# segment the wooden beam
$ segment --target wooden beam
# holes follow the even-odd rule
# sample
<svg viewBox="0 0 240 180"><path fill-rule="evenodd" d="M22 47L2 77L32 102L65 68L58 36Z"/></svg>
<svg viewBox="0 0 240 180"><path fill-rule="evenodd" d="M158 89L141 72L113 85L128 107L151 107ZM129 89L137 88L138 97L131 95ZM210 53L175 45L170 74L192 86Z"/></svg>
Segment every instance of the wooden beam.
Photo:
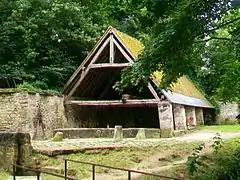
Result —
<svg viewBox="0 0 240 180"><path fill-rule="evenodd" d="M72 104L82 106L88 106L105 107L137 107L150 106L157 107L157 106L160 102L158 100L154 99L143 99L139 100L133 99L135 100L126 100L126 102L124 102L120 100L116 100L100 101L67 101L67 104Z"/></svg>
<svg viewBox="0 0 240 180"><path fill-rule="evenodd" d="M87 56L81 64L74 73L68 81L64 87L62 91L62 93L64 93L68 87L77 75L81 70L84 65L85 67L85 65L89 60L90 62L90 58L95 51L97 51L97 50L100 46L102 42L103 44L104 39L106 39L108 34L113 31L113 28L110 26L100 39L99 39L97 43L91 51L89 52Z"/></svg>
<svg viewBox="0 0 240 180"><path fill-rule="evenodd" d="M147 88L148 86L148 88L154 97L155 99L160 100L160 99L157 93L149 81Z"/></svg>
<svg viewBox="0 0 240 180"><path fill-rule="evenodd" d="M110 59L109 57L110 63L114 63L114 47L113 38L113 34L111 34L110 37Z"/></svg>
<svg viewBox="0 0 240 180"><path fill-rule="evenodd" d="M99 64L93 64L89 67L93 69L100 68L123 68L128 67L132 65L131 63L103 63Z"/></svg>
<svg viewBox="0 0 240 180"><path fill-rule="evenodd" d="M123 55L130 63L133 63L134 62L133 59L130 58L120 45L113 37L113 41L114 43Z"/></svg>
<svg viewBox="0 0 240 180"><path fill-rule="evenodd" d="M91 61L89 65L82 74L81 76L74 86L66 97L66 100L69 100L72 95L80 84L82 80L83 80L90 69L90 67L97 59L100 54L104 49L107 45L109 43L110 39L108 38L100 48L95 55Z"/></svg>

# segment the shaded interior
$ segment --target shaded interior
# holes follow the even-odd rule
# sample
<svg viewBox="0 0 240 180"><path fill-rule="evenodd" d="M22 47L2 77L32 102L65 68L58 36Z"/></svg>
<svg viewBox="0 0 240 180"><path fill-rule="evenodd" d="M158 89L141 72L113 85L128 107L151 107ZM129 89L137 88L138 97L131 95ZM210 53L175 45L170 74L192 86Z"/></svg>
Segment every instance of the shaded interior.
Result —
<svg viewBox="0 0 240 180"><path fill-rule="evenodd" d="M82 107L75 105L68 105L71 110L71 112L73 116L73 120L75 121L75 128L84 128L82 127L92 128L96 127L100 128L113 127L116 125L121 125L125 128L159 128L158 112L156 107L117 107L119 108L111 107L103 107L105 108L99 107Z"/></svg>

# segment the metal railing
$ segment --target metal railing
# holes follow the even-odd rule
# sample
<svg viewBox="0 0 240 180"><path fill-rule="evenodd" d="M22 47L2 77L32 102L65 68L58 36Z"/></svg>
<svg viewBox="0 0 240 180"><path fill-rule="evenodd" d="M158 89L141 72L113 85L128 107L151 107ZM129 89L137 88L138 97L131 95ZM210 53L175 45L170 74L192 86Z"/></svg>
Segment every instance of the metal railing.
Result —
<svg viewBox="0 0 240 180"><path fill-rule="evenodd" d="M105 165L98 164L94 163L79 161L65 158L61 158L63 161L64 159L64 173L65 177L67 177L67 173L68 161L71 162L82 164L89 165L93 166L92 167L92 180L95 180L95 167L102 167L104 168L118 170L128 172L128 180L131 180L131 175L132 173L136 173L146 175L162 178L174 180L182 180L182 179L171 177L161 175L153 174L149 172L147 172L136 170L122 168L109 166Z"/></svg>
<svg viewBox="0 0 240 180"><path fill-rule="evenodd" d="M92 166L92 180L95 180L96 170L95 172L95 167L100 167L110 169L118 170L127 172L127 174L128 180L131 180L131 177L132 173L137 173L139 174L152 176L162 178L174 180L182 180L182 179L160 175L154 174L153 173L136 170L129 169L123 168L115 167L104 165L93 163L80 161L64 158L56 158L64 161L64 175L62 175L51 173L50 172L38 169L35 169L31 167L20 166L18 165L13 165L13 180L16 180L16 167L19 168L34 172L37 174L37 180L40 180L40 177L41 173L50 175L62 178L65 180L77 180L77 179L72 177L68 177L68 162L70 162L88 165Z"/></svg>
<svg viewBox="0 0 240 180"><path fill-rule="evenodd" d="M76 178L70 177L69 177L65 174L64 176L62 175L57 174L46 171L40 169L36 169L31 167L22 166L14 164L13 165L13 180L16 180L17 172L16 173L16 168L22 169L26 171L28 171L35 172L37 177L37 180L41 180L40 179L41 174L46 174L61 178L65 179L66 180L77 180Z"/></svg>

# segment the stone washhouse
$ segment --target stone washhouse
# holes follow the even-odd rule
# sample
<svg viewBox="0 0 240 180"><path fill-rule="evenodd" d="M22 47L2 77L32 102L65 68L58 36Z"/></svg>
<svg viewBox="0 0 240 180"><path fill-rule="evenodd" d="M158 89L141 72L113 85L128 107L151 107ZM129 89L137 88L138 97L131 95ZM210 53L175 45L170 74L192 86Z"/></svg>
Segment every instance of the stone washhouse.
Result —
<svg viewBox="0 0 240 180"><path fill-rule="evenodd" d="M62 92L64 96L64 100L65 106L71 106L78 110L81 121L91 121L96 123L90 127L114 127L114 125L121 125L126 128L130 127L141 128L160 128L162 137L169 136L175 130L184 130L190 127L204 124L205 112L210 112L213 108L212 104L206 99L202 93L187 76L183 76L168 90L164 90L159 88L162 76L161 72L154 72L150 78L148 83L140 92L135 88L131 88L125 89L123 94L119 94L113 87L116 82L121 79L121 71L130 66L135 62L138 56L144 48L141 42L123 33L110 26L82 63L67 82Z"/></svg>

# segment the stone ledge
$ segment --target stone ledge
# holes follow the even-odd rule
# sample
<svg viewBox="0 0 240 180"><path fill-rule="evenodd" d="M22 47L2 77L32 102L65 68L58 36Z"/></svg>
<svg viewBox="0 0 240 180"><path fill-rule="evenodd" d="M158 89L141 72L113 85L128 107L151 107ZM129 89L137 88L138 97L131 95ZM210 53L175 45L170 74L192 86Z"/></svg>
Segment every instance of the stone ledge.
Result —
<svg viewBox="0 0 240 180"><path fill-rule="evenodd" d="M54 129L53 133L55 134L57 132L62 132L64 136L64 138L72 139L83 138L113 138L114 132L114 128L63 128L61 129ZM135 138L139 130L143 128L123 128L123 138ZM154 128L144 128L144 129L146 134L146 138L160 138L160 129Z"/></svg>
<svg viewBox="0 0 240 180"><path fill-rule="evenodd" d="M22 93L35 94L39 93L38 94L45 96L57 96L56 94L48 92L37 91L33 91L25 89L13 88L0 88L0 94L7 94ZM57 97L61 97L63 96L59 96Z"/></svg>

